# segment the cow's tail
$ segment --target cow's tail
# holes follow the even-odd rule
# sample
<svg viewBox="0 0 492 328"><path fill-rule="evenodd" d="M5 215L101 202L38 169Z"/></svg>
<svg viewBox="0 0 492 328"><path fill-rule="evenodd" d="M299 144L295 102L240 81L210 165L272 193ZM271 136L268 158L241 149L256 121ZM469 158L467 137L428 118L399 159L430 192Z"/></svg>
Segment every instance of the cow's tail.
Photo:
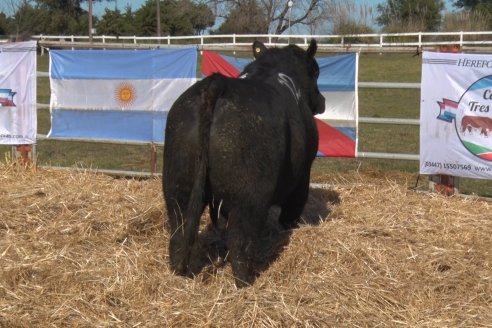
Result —
<svg viewBox="0 0 492 328"><path fill-rule="evenodd" d="M188 254L185 255L185 262L189 264L189 256L199 227L200 219L204 206L204 198L207 175L207 169L209 160L208 156L209 150L210 131L213 118L215 105L222 92L224 86L222 77L218 75L214 75L201 82L204 84L200 92L199 133L199 149L195 167L196 167L194 182L185 213L185 219L184 236L185 248Z"/></svg>

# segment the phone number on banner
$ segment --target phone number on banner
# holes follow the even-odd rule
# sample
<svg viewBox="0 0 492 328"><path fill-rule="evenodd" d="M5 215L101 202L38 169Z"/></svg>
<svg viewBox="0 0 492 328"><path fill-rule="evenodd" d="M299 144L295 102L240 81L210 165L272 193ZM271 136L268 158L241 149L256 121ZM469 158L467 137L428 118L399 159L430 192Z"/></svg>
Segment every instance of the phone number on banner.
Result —
<svg viewBox="0 0 492 328"><path fill-rule="evenodd" d="M456 170L464 170L468 171L472 169L472 166L469 164L467 164L445 163L437 162L426 161L425 163L425 167L432 167L441 169Z"/></svg>

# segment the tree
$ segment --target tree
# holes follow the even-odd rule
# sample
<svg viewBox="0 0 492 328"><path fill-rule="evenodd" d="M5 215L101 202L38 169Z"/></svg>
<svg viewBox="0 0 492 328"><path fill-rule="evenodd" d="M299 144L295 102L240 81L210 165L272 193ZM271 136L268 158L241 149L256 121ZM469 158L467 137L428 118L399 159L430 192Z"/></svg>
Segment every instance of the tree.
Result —
<svg viewBox="0 0 492 328"><path fill-rule="evenodd" d="M446 13L446 14L443 20L441 31L447 32L466 31L486 31L490 29L491 25L491 20L489 15L487 15L481 11L471 10L462 10L456 12ZM471 40L480 40L480 38L476 39L474 35L467 37Z"/></svg>
<svg viewBox="0 0 492 328"><path fill-rule="evenodd" d="M229 14L223 23L215 33L224 34L230 34L234 33L241 34L261 34L268 30L268 19L262 10L254 0L248 0L244 1L239 1Z"/></svg>
<svg viewBox="0 0 492 328"><path fill-rule="evenodd" d="M332 33L337 34L366 34L373 33L372 24L373 19L372 8L366 5L356 5L354 1L346 0L338 3L330 10L332 13ZM350 40L354 42L354 39Z"/></svg>
<svg viewBox="0 0 492 328"><path fill-rule="evenodd" d="M492 1L488 0L458 0L453 3L453 7L454 6L458 8L463 8L467 10L475 10L475 9L488 11L492 10Z"/></svg>
<svg viewBox="0 0 492 328"><path fill-rule="evenodd" d="M26 17L30 12L32 8L31 3L33 1L25 0L5 0L1 7L2 11L2 18L0 18L0 34L15 36L18 40L22 38L21 34L26 36L26 33L21 32L26 29L25 26L29 25L30 17Z"/></svg>
<svg viewBox="0 0 492 328"><path fill-rule="evenodd" d="M39 34L42 30L41 28L42 22L46 20L46 17L37 10L28 2L28 1L24 1L15 13L13 18L15 30L16 39L22 39L27 37L33 34Z"/></svg>
<svg viewBox="0 0 492 328"><path fill-rule="evenodd" d="M377 10L380 14L376 19L379 25L383 26L384 30L391 32L402 31L435 31L439 28L441 20L441 12L444 8L444 4L443 0L386 0L386 3L377 5Z"/></svg>
<svg viewBox="0 0 492 328"><path fill-rule="evenodd" d="M213 26L214 22L214 15L208 6L201 4L197 4L190 0L165 0L160 2L161 35L172 35L170 36L200 34L207 28ZM136 11L135 16L135 23L138 35L155 35L157 30L156 9L155 0L147 0L141 8Z"/></svg>
<svg viewBox="0 0 492 328"><path fill-rule="evenodd" d="M88 26L88 15L86 11L82 9L80 4L89 0L4 0L4 6L8 6L12 14L12 20L10 33L15 34L17 38L23 38L35 34L44 34L67 35L72 34L76 35L87 34ZM95 2L100 1L115 1L113 0L91 0Z"/></svg>
<svg viewBox="0 0 492 328"><path fill-rule="evenodd" d="M207 28L212 27L215 23L215 16L212 11L207 5L203 3L196 4L196 9L193 14L194 16L192 19L193 24L193 28L196 34L202 34Z"/></svg>
<svg viewBox="0 0 492 328"><path fill-rule="evenodd" d="M492 0L456 0L452 5L458 8L462 8L470 12L471 15L477 16L481 17L482 15L487 22L488 20L488 28L492 28Z"/></svg>
<svg viewBox="0 0 492 328"><path fill-rule="evenodd" d="M106 9L102 17L98 22L96 26L98 33L104 35L113 35L117 36L124 35L136 35L136 29L134 23L134 15L131 10L131 7L127 6L124 13L121 13L118 9L112 10Z"/></svg>
<svg viewBox="0 0 492 328"><path fill-rule="evenodd" d="M237 31L244 30L244 24L242 19L238 21L238 14L242 10L250 10L250 12L242 11L244 16L256 18L255 13L259 16L259 21L255 20L251 22L259 25L252 30L260 31L256 33L269 33L280 34L297 25L304 25L313 26L321 21L329 19L328 9L334 0L296 0L294 1L284 0L208 0L208 2L215 10L217 16L224 19L228 23L227 30L232 31ZM234 22L238 22L238 27L234 27ZM267 24L262 23L265 19ZM288 7L290 3L293 7Z"/></svg>
<svg viewBox="0 0 492 328"><path fill-rule="evenodd" d="M10 20L5 13L1 12L0 13L0 35L9 35L10 33Z"/></svg>

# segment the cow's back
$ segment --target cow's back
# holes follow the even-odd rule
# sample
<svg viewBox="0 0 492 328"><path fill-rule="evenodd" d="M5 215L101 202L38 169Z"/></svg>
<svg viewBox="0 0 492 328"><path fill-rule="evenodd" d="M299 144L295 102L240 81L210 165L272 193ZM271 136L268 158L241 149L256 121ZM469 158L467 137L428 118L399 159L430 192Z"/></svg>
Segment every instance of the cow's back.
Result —
<svg viewBox="0 0 492 328"><path fill-rule="evenodd" d="M304 175L316 153L317 141L316 129L311 114L303 118L294 99L281 88L276 88L268 84L250 80L230 79L216 103L210 133L209 154L209 178L210 188L214 198L224 200L223 206L233 206L237 203L246 201L271 204L282 200L289 190L289 186L294 185L299 177ZM309 131L314 129L314 134Z"/></svg>

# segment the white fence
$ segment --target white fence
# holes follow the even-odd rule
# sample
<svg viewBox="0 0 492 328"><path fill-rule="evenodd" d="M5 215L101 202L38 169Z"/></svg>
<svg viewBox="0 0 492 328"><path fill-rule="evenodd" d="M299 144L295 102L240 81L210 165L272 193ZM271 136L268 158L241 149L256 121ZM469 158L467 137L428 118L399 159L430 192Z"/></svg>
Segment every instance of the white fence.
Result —
<svg viewBox="0 0 492 328"><path fill-rule="evenodd" d="M44 47L129 47L137 48L144 47L178 46L195 44L201 49L218 49L241 50L250 47L252 40L261 40L269 46L280 46L292 43L307 46L310 40L314 38L318 41L319 51L340 51L340 49L348 49L352 51L380 51L385 48L387 51L441 46L454 45L461 48L492 47L492 31L461 32L426 32L404 33L361 34L339 35L288 35L254 34L210 35L186 36L169 36L155 37L94 35L91 42L88 36L63 35L59 36L37 35L33 37Z"/></svg>
<svg viewBox="0 0 492 328"><path fill-rule="evenodd" d="M492 52L492 30L483 32L430 32L382 34L325 35L211 35L176 37L167 36L159 37L115 36L93 36L93 41L89 42L89 36L48 36L40 35L33 37L39 41L40 47L73 48L147 48L167 46L174 47L195 44L200 49L216 49L234 51L249 50L252 40L261 40L269 46L282 46L290 43L294 43L302 46L307 45L312 38L317 39L319 50L327 52L354 51L369 52L414 51L417 46L421 51L425 47L458 46L463 50L481 49L486 52ZM419 154L368 152L358 152L358 157L363 158L413 160L419 160ZM420 83L366 82L358 82L359 88L383 88L420 89ZM376 118L370 117L359 117L359 123L380 124L389 124L420 125L419 119ZM38 72L38 77L48 77L47 72ZM40 140L46 139L46 135L37 135ZM38 104L38 108L49 107L45 104ZM99 142L118 143L110 140ZM147 144L147 143L131 143L125 144ZM59 140L76 141L67 139L56 139Z"/></svg>

